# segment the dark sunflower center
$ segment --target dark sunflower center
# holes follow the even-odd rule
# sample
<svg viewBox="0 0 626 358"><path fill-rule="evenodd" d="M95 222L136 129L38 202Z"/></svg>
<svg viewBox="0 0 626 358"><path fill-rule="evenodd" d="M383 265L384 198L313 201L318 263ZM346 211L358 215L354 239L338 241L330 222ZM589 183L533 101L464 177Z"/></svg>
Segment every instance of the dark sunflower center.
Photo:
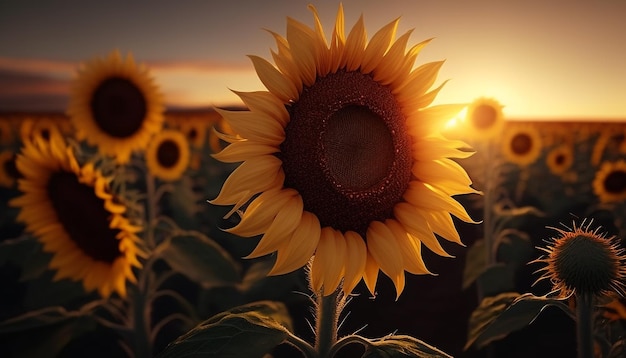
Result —
<svg viewBox="0 0 626 358"><path fill-rule="evenodd" d="M90 102L93 117L99 128L110 136L121 138L129 137L138 131L144 122L147 111L147 107L146 100L142 91L131 81L124 78L112 77L103 81L95 90Z"/></svg>
<svg viewBox="0 0 626 358"><path fill-rule="evenodd" d="M607 192L617 194L626 191L626 171L614 171L609 173L604 180L604 187Z"/></svg>
<svg viewBox="0 0 626 358"><path fill-rule="evenodd" d="M180 149L177 143L171 140L164 140L159 144L156 155L158 163L161 167L168 168L174 167L178 162L180 158Z"/></svg>
<svg viewBox="0 0 626 358"><path fill-rule="evenodd" d="M524 133L519 133L514 136L511 141L510 146L512 152L518 155L523 155L528 153L531 149L533 144L532 139L528 134Z"/></svg>
<svg viewBox="0 0 626 358"><path fill-rule="evenodd" d="M322 226L330 226L344 232L350 230L364 235L370 222L392 217L393 207L401 200L411 178L412 155L411 150L411 138L407 132L404 116L390 89L373 80L371 76L356 72L339 71L317 79L313 85L303 89L299 99L289 107L290 117L280 155L285 173L285 186L296 189L302 196L305 209L317 215Z"/></svg>
<svg viewBox="0 0 626 358"><path fill-rule="evenodd" d="M561 165L563 165L566 161L566 156L563 154L557 154L555 158L555 163L560 166Z"/></svg>
<svg viewBox="0 0 626 358"><path fill-rule="evenodd" d="M487 129L491 127L495 123L497 114L496 110L492 106L486 105L478 105L475 109L472 115L471 119L475 127L479 129Z"/></svg>
<svg viewBox="0 0 626 358"><path fill-rule="evenodd" d="M42 130L41 128L40 134L41 138L42 138L47 141L51 140L50 139L50 130L47 128L43 128Z"/></svg>
<svg viewBox="0 0 626 358"><path fill-rule="evenodd" d="M196 128L192 128L188 131L187 135L190 140L193 141L197 138L198 138L198 132Z"/></svg>
<svg viewBox="0 0 626 358"><path fill-rule="evenodd" d="M384 121L377 115L364 106L349 105L332 114L327 124L327 129L322 137L324 156L328 159L327 164L330 174L338 186L349 188L353 190L365 190L380 182L389 173L389 169L394 158L394 152L393 139Z"/></svg>
<svg viewBox="0 0 626 358"><path fill-rule="evenodd" d="M93 188L79 182L75 174L68 172L57 172L52 174L48 182L47 193L59 221L73 242L88 256L95 260L111 263L122 254L119 249L119 241L116 237L120 230L110 228L108 219L111 214L104 208L104 200L96 196Z"/></svg>
<svg viewBox="0 0 626 358"><path fill-rule="evenodd" d="M577 235L572 237L563 239L562 244L553 252L556 272L558 276L568 287L576 289L577 292L582 292L599 293L610 288L611 282L617 278L618 263L608 243L604 242L602 238L597 238L586 235Z"/></svg>

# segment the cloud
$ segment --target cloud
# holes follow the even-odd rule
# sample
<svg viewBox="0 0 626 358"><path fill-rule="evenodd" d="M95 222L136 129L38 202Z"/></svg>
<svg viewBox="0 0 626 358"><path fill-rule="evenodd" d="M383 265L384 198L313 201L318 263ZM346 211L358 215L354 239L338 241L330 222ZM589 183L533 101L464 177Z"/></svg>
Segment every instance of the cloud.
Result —
<svg viewBox="0 0 626 358"><path fill-rule="evenodd" d="M151 74L164 96L166 106L178 108L193 107L204 107L216 105L240 105L238 97L231 92L229 88L244 91L261 90L262 86L256 75L252 65L246 66L235 64L192 61L171 62L161 61L146 62L136 61L147 65ZM69 61L55 61L40 59L23 59L0 57L0 111L65 111L68 102L71 82L80 64Z"/></svg>

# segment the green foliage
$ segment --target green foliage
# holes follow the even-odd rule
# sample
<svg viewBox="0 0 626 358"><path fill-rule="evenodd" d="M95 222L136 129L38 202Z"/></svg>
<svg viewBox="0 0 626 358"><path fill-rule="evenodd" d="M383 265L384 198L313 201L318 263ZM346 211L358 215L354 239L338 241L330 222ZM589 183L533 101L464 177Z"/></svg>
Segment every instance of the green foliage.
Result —
<svg viewBox="0 0 626 358"><path fill-rule="evenodd" d="M546 308L550 306L554 306L559 308L568 314L573 315L566 303L564 303L565 299L559 299L542 296L538 296L528 293L521 295L515 292L505 292L496 296L484 298L472 314L469 323L469 328L468 339L465 348L466 349L474 345L480 348L484 347L492 342L503 338L512 332L516 331L523 328L532 323L541 312Z"/></svg>
<svg viewBox="0 0 626 358"><path fill-rule="evenodd" d="M237 262L232 258L228 252L212 240L201 234L191 231L186 231L171 237L158 246L154 254L166 261L170 267L205 288L223 285L231 285L240 281L240 268Z"/></svg>
<svg viewBox="0 0 626 358"><path fill-rule="evenodd" d="M160 358L198 357L243 358L261 357L286 340L290 333L287 327L291 327L291 322L285 306L281 303L269 301L263 301L237 307L231 310L216 315L203 322L174 341L161 353Z"/></svg>

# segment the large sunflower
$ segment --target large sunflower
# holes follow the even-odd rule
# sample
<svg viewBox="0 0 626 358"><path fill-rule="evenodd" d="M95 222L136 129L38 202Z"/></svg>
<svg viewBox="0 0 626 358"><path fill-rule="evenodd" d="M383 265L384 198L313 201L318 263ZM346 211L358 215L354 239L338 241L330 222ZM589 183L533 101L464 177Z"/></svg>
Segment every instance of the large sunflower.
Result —
<svg viewBox="0 0 626 358"><path fill-rule="evenodd" d="M145 147L153 134L157 133L162 128L163 118L163 110L162 97L151 77L147 68L140 65L136 65L131 54L124 58L115 50L105 59L98 58L84 64L73 84L68 110L68 114L76 130L76 137L98 147L101 153L113 156L122 164L128 161L132 152Z"/></svg>
<svg viewBox="0 0 626 358"><path fill-rule="evenodd" d="M343 281L343 290L349 294L362 277L373 295L379 269L393 280L398 295L403 291L406 271L416 274L428 273L421 256L421 243L439 255L448 256L433 233L453 242L461 243L450 213L469 223L473 221L452 195L475 192L464 169L450 158L466 158L472 153L458 149L464 143L447 140L433 130L458 113L464 105L429 106L442 86L429 91L443 62L432 62L413 69L414 59L429 41L422 42L405 51L411 30L394 41L398 18L385 26L367 42L362 16L346 37L344 33L344 13L340 5L331 41L327 43L316 9L310 6L315 22L314 29L288 17L286 38L274 33L278 48L272 55L276 66L258 56L249 56L260 78L268 90L248 93L236 92L250 110L244 111L218 110L237 135L221 135L230 145L214 157L226 162L243 162L225 182L219 195L210 202L220 205L234 205L233 213L254 197L243 213L240 222L228 231L245 237L264 234L254 251L248 257L255 258L277 251L277 258L271 274L282 274L301 268L314 255L311 265L311 283L314 290L325 295L332 293Z"/></svg>
<svg viewBox="0 0 626 358"><path fill-rule="evenodd" d="M52 137L49 142L38 138L31 142L26 141L16 161L17 168L24 178L19 180L18 187L23 194L10 202L12 206L21 207L17 220L24 222L28 231L35 235L42 244L44 251L54 254L48 266L56 271L55 279L67 278L82 282L86 291L98 290L101 296L108 297L114 290L122 296L126 296L126 280L136 282L132 268L140 266L137 256L143 252L137 246L139 239L136 235L140 228L132 225L124 215L126 208L117 197L108 192L108 182L92 164L87 164L81 167L76 160L72 151L59 137Z"/></svg>
<svg viewBox="0 0 626 358"><path fill-rule="evenodd" d="M477 139L488 139L500 134L504 124L503 106L495 99L486 97L479 97L469 105L465 119L469 133L473 137Z"/></svg>
<svg viewBox="0 0 626 358"><path fill-rule="evenodd" d="M148 171L153 175L161 179L169 181L179 179L189 165L190 155L190 148L185 134L177 130L167 129L156 135L150 142L146 151L146 163Z"/></svg>
<svg viewBox="0 0 626 358"><path fill-rule="evenodd" d="M626 160L618 160L620 161L610 162L608 161L604 162L596 173L595 177L592 184L594 192L602 203L618 202L622 202L626 201Z"/></svg>
<svg viewBox="0 0 626 358"><path fill-rule="evenodd" d="M531 164L538 158L541 153L542 147L542 141L541 136L536 126L529 124L510 124L505 129L502 139L502 150L506 158L513 163L523 166Z"/></svg>

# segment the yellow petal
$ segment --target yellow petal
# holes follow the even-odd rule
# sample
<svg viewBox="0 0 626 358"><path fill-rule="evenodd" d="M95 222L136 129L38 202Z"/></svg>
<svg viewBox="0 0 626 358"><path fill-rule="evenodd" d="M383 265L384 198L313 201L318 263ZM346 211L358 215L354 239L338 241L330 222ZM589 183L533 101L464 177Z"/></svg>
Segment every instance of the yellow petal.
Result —
<svg viewBox="0 0 626 358"><path fill-rule="evenodd" d="M361 72L367 74L379 65L383 57L387 51L396 33L397 27L399 22L399 18L395 19L377 31L367 45L364 52L361 65Z"/></svg>
<svg viewBox="0 0 626 358"><path fill-rule="evenodd" d="M277 250L279 246L291 238L292 234L299 225L302 216L303 206L301 195L296 195L291 197L287 203L281 208L252 253L244 258L256 258L264 256Z"/></svg>
<svg viewBox="0 0 626 358"><path fill-rule="evenodd" d="M460 237L455 227L452 219L449 213L445 211L425 211L424 213L429 224L429 225L433 230L436 233L440 236L449 241L454 242L460 245L465 246L461 241Z"/></svg>
<svg viewBox="0 0 626 358"><path fill-rule="evenodd" d="M362 14L351 30L347 38L343 52L342 61L342 66L346 67L347 71L354 71L358 69L361 64L361 60L363 56L364 49L367 41L365 28L363 18Z"/></svg>
<svg viewBox="0 0 626 358"><path fill-rule="evenodd" d="M373 221L368 227L366 236L368 250L376 261L384 273L391 278L395 285L397 294L396 298L398 298L404 289L405 279L404 273L403 256L393 234L390 230L384 223L377 221Z"/></svg>
<svg viewBox="0 0 626 358"><path fill-rule="evenodd" d="M253 141L243 140L232 143L219 152L211 155L218 160L227 163L232 163L241 162L253 157L269 155L279 152L278 146Z"/></svg>
<svg viewBox="0 0 626 358"><path fill-rule="evenodd" d="M412 181L404 194L404 199L408 202L419 208L423 208L427 210L444 211L449 212L465 222L477 223L471 219L462 205L452 198L429 184L418 181Z"/></svg>
<svg viewBox="0 0 626 358"><path fill-rule="evenodd" d="M317 74L316 62L317 56L317 48L315 40L315 33L309 28L303 24L289 17L287 19L287 32L286 36L289 43L292 57L294 62L298 68L298 73L300 74L303 84L310 87L315 81Z"/></svg>
<svg viewBox="0 0 626 358"><path fill-rule="evenodd" d="M405 270L413 274L432 274L426 267L421 254L421 243L418 239L407 233L406 229L397 220L389 219L384 222L393 234L397 242L402 254L404 267Z"/></svg>
<svg viewBox="0 0 626 358"><path fill-rule="evenodd" d="M270 92L278 97L283 103L287 103L291 100L297 99L299 94L295 85L287 79L270 63L264 59L250 54L249 57L252 61L260 80Z"/></svg>
<svg viewBox="0 0 626 358"><path fill-rule="evenodd" d="M250 197L255 194L269 189L276 186L276 179L285 175L281 169L282 161L274 156L263 156L261 157L254 157L247 160L236 168L225 181L220 192L216 198L209 202L216 205L230 205L239 201L243 195Z"/></svg>
<svg viewBox="0 0 626 358"><path fill-rule="evenodd" d="M268 115L261 112L239 111L232 111L216 108L216 111L225 119L235 132L244 138L253 140L257 142L274 145L278 145L284 140L285 136L284 128L279 121Z"/></svg>
<svg viewBox="0 0 626 358"><path fill-rule="evenodd" d="M277 214L282 208L293 196L297 195L296 191L292 189L273 189L261 193L258 197L253 200L243 214L240 222L235 226L224 231L241 236L248 237L259 235L267 231Z"/></svg>
<svg viewBox="0 0 626 358"><path fill-rule="evenodd" d="M359 283L365 272L365 268L367 257L367 248L364 240L357 232L349 231L343 235L346 243L345 272L343 287L344 295L349 295L356 286Z"/></svg>
<svg viewBox="0 0 626 358"><path fill-rule="evenodd" d="M311 272L311 284L314 291L319 292L323 290L323 295L326 296L334 292L341 280L344 267L343 260L345 256L346 248L346 244L339 233L336 234L334 229L327 227L321 228L320 240L312 263Z"/></svg>
<svg viewBox="0 0 626 358"><path fill-rule="evenodd" d="M267 91L245 92L233 91L244 103L251 112L262 112L277 120L284 128L289 121L289 114L283 102L273 94Z"/></svg>
<svg viewBox="0 0 626 358"><path fill-rule="evenodd" d="M406 228L407 232L425 244L430 250L439 255L445 257L453 257L445 251L433 233L426 220L417 207L405 202L395 204L394 211L394 215L399 222Z"/></svg>
<svg viewBox="0 0 626 358"><path fill-rule="evenodd" d="M366 286L373 297L375 297L376 293L375 289L377 281L379 270L379 266L375 259L374 259L368 250L366 260L365 271L363 277Z"/></svg>
<svg viewBox="0 0 626 358"><path fill-rule="evenodd" d="M300 225L297 227L288 243L279 248L276 261L269 275L280 275L294 271L305 265L311 258L315 252L320 239L321 229L319 221L315 215L303 210Z"/></svg>

